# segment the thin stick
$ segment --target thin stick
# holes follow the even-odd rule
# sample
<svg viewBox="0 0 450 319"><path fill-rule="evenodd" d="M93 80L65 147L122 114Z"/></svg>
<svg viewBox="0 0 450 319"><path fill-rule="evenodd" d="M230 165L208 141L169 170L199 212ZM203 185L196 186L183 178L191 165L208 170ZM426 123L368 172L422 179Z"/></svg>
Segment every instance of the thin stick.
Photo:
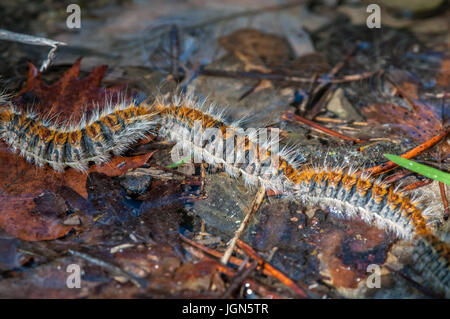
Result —
<svg viewBox="0 0 450 319"><path fill-rule="evenodd" d="M53 40L41 37L38 37L30 35L18 33L13 32L2 29L0 29L0 39L10 41L19 42L32 45L47 46L51 46L53 47L59 45L66 45L66 43Z"/></svg>
<svg viewBox="0 0 450 319"><path fill-rule="evenodd" d="M91 263L99 266L106 269L111 272L124 277L129 280L137 287L142 289L146 288L147 284L145 281L139 278L132 275L118 267L110 263L84 253L70 249L68 251L71 255L79 257Z"/></svg>
<svg viewBox="0 0 450 319"><path fill-rule="evenodd" d="M245 229L251 218L254 214L259 208L263 200L266 190L264 186L260 186L252 202L247 214L237 230L234 235L221 259L221 263L225 265L227 264L230 257L233 251L237 241L242 233Z"/></svg>
<svg viewBox="0 0 450 319"><path fill-rule="evenodd" d="M415 173L411 171L406 169L402 169L397 172L393 174L392 174L387 177L383 179L383 183L390 184L397 182L397 181L406 177L414 174Z"/></svg>
<svg viewBox="0 0 450 319"><path fill-rule="evenodd" d="M434 181L433 180L428 178L422 181L418 181L408 185L402 188L401 191L405 191L404 192L413 190L430 184Z"/></svg>
<svg viewBox="0 0 450 319"><path fill-rule="evenodd" d="M205 165L203 162L201 165L201 186L200 188L201 194L204 194L204 190L205 184L206 174Z"/></svg>
<svg viewBox="0 0 450 319"><path fill-rule="evenodd" d="M180 238L185 242L198 249L203 251L208 254L217 258L221 258L223 255L223 253L216 251L205 246L199 243L189 239L183 235L179 234ZM229 260L229 262L235 265L240 266L241 266L243 262L241 259L231 256Z"/></svg>
<svg viewBox="0 0 450 319"><path fill-rule="evenodd" d="M319 74L315 72L312 78L313 80L309 85L306 96L301 103L296 109L295 114L301 115L305 111L313 93L313 90L317 82L318 77L319 79Z"/></svg>
<svg viewBox="0 0 450 319"><path fill-rule="evenodd" d="M214 76L236 78L247 78L266 79L274 81L281 81L294 84L303 83L309 83L313 82L322 83L342 83L349 82L366 79L371 77L382 72L382 70L373 72L365 72L360 74L348 75L342 77L337 79L314 78L305 78L294 76L288 76L280 74L271 74L256 72L234 71L229 71L213 69L203 69L199 71L199 75L210 76Z"/></svg>
<svg viewBox="0 0 450 319"><path fill-rule="evenodd" d="M204 253L203 248L207 248L202 246L200 248L194 245L193 247L186 247L187 250L193 255L198 258L204 259L213 262L217 266L217 270L230 277L235 276L236 272L233 268L226 266L222 264L217 260L210 257ZM249 278L245 278L242 283L247 284L254 290L258 293L265 298L278 299L284 299L285 297L277 294L271 291L265 287L261 284L254 280ZM187 238L180 237L184 240Z"/></svg>
<svg viewBox="0 0 450 319"><path fill-rule="evenodd" d="M52 47L47 56L47 59L43 61L39 71L41 72L45 71L48 67L53 59L54 59L55 53L59 46L63 46L67 45L66 43L45 38L41 37L38 37L30 35L18 33L13 32L2 29L0 29L0 40L4 40L18 42L33 45L44 46L48 46Z"/></svg>
<svg viewBox="0 0 450 319"><path fill-rule="evenodd" d="M294 291L300 296L306 298L310 296L296 284L288 277L282 273L266 261L261 257L247 244L240 240L238 240L237 243L240 248L246 252L249 256L255 260L268 271L272 274L271 275L279 280L284 284L289 287Z"/></svg>
<svg viewBox="0 0 450 319"><path fill-rule="evenodd" d="M441 195L443 201L444 209L444 219L446 219L447 221L450 212L448 202L446 197L445 188L444 184L441 182L439 182L439 186Z"/></svg>
<svg viewBox="0 0 450 319"><path fill-rule="evenodd" d="M258 265L257 261L253 261L248 267L244 267L244 268L238 271L232 279L230 284L226 290L220 298L225 299L231 296L231 295L235 290L241 286L245 279L255 270Z"/></svg>
<svg viewBox="0 0 450 319"><path fill-rule="evenodd" d="M322 117L318 116L314 118L317 121L328 123L331 123L344 124L348 123L348 121L340 119L330 118Z"/></svg>
<svg viewBox="0 0 450 319"><path fill-rule="evenodd" d="M440 182L437 184L439 185L440 193L442 199L444 210L444 220L448 220L448 219L450 212L449 206L446 194L445 187L444 183ZM442 145L440 145L439 150L439 164L443 163L442 162Z"/></svg>
<svg viewBox="0 0 450 319"><path fill-rule="evenodd" d="M311 120L315 118L322 110L328 98L335 88L335 84L324 83L320 83L315 87L320 89L315 93L316 90L313 91L313 95L310 95L308 99L309 100L305 107L305 113L303 114L306 118ZM314 105L310 105L315 99L315 97L321 95ZM320 91L322 94L320 95Z"/></svg>
<svg viewBox="0 0 450 319"><path fill-rule="evenodd" d="M307 118L311 120L317 115L318 115L323 107L326 100L329 95L334 89L333 85L329 85L329 82L321 82L316 86L312 92L312 94L308 96L308 102L305 109L310 109L307 114L302 114ZM340 62L335 65L327 75L327 78L333 78L344 66L347 62L355 53L358 47L356 44L344 57ZM314 106L310 105L316 97L320 92L322 92L322 95Z"/></svg>
<svg viewBox="0 0 450 319"><path fill-rule="evenodd" d="M295 121L300 122L306 124L327 134L333 136L341 138L345 140L351 141L357 143L362 143L366 141L350 137L334 131L323 126L319 124L305 118L294 114L290 112L287 112L282 115L282 119L290 121Z"/></svg>
<svg viewBox="0 0 450 319"><path fill-rule="evenodd" d="M449 210L449 206L448 201L446 195L445 189L445 185L441 182L439 182L438 185L439 185L440 193L442 198L444 209L444 219L447 220L450 212Z"/></svg>
<svg viewBox="0 0 450 319"><path fill-rule="evenodd" d="M295 292L302 291L299 287L293 287L297 286L294 282L285 275L272 266L267 262L261 264L263 274L274 277L282 283L293 289ZM192 246L204 252L209 255L213 256L217 258L222 258L223 254L219 252L204 246L187 238L180 234L179 233L180 238L187 243ZM231 256L229 262L237 266L241 266L244 264L244 260ZM252 258L256 256L261 260L263 259L257 255L252 249L247 249L246 254L250 255L251 250L254 253L251 253ZM239 239L237 242L238 245L242 245L242 243ZM247 263L246 267L250 266ZM227 267L226 265L222 267Z"/></svg>

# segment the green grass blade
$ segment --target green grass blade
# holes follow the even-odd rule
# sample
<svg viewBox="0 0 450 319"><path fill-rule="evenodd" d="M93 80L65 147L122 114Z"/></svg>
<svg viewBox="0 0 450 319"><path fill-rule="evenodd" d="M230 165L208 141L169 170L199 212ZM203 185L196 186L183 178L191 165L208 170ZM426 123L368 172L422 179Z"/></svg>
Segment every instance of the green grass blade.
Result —
<svg viewBox="0 0 450 319"><path fill-rule="evenodd" d="M184 164L188 162L192 157L192 155L189 155L185 157L179 161L171 164L165 167L170 169L177 168L179 166Z"/></svg>
<svg viewBox="0 0 450 319"><path fill-rule="evenodd" d="M416 162L406 159L396 155L388 154L383 154L387 158L400 166L420 174L429 178L435 180L442 182L450 186L450 174L447 173L426 165L420 164Z"/></svg>

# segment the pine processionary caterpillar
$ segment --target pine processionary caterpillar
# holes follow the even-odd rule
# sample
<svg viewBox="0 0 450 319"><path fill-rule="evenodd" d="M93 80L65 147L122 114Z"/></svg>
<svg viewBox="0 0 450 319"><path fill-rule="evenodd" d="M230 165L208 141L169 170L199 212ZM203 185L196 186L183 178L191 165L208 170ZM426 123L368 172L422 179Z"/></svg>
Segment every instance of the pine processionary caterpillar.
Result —
<svg viewBox="0 0 450 319"><path fill-rule="evenodd" d="M42 119L32 112L19 111L9 103L0 108L0 136L11 148L29 161L41 166L48 164L57 171L62 171L66 166L85 172L90 162L102 163L108 160L111 152L117 155L123 152L129 145L142 138L155 126L154 113L144 105L139 106L132 102L128 103L124 100L116 105L107 107L87 120L83 119L77 125L55 125L51 121Z"/></svg>
<svg viewBox="0 0 450 319"><path fill-rule="evenodd" d="M89 162L103 162L109 159L110 153L119 154L134 142L143 137L150 131L158 129L159 134L177 143L185 151L200 154L201 160L213 165L221 164L227 173L232 177L242 176L246 183L250 185L262 184L268 189L280 191L296 199L323 204L342 217L350 218L358 216L368 223L373 224L382 229L393 231L398 237L415 242L415 267L426 277L450 296L449 246L437 236L433 232L427 225L420 203L409 196L377 180L348 168L330 168L325 165L301 166L296 162L291 151L285 149L280 151L272 149L272 142L266 139L262 142L257 140L256 135L243 136L237 123L228 125L219 113L210 108L206 108L190 97L180 97L171 102L159 98L152 104L128 102L124 100L116 105L110 105L90 119L81 121L78 125L67 125L60 127L42 119L31 112L21 112L5 101L0 101L0 136L12 149L17 151L28 160L40 165L48 164L59 172L68 166L85 172ZM199 130L203 133L210 128L218 129L225 140L234 139L234 147L221 152L211 151L212 139L198 140L190 138L196 122L200 124ZM259 155L248 160L249 154L252 149Z"/></svg>

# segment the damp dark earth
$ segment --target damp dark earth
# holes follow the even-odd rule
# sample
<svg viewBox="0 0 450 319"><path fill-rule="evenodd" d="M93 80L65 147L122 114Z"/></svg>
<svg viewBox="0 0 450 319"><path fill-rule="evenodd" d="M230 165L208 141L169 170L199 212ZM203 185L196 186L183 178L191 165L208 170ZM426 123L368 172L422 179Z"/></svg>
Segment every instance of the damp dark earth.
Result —
<svg viewBox="0 0 450 319"><path fill-rule="evenodd" d="M373 1L377 5L356 1L210 1L200 0L178 1L46 1L40 2L4 0L0 2L0 90L18 110L29 110L62 126L79 122L107 104L127 97L141 104L177 92L190 93L224 111L225 122L238 121L243 128L262 128L279 132L280 148L287 147L301 168L322 164L328 167L347 167L372 173L373 178L416 196L432 212L424 215L427 224L448 245L450 184L390 163L383 154L397 154L447 174L450 170L449 116L450 112L450 9L448 1ZM414 265L414 244L362 217L347 218L335 207L307 201L247 183L240 177L230 177L221 166L194 162L189 157L175 162L172 151L174 144L154 131L135 141L126 151L104 163L91 163L85 173L67 167L63 172L31 164L0 140L0 298L228 298L232 299L345 298L448 298L450 287L435 287Z"/></svg>

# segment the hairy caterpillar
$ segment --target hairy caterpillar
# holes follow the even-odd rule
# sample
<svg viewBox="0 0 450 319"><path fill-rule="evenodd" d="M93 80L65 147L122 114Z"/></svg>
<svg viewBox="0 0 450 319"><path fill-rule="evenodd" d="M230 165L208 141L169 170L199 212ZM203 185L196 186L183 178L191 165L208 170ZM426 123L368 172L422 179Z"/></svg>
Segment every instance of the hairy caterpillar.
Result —
<svg viewBox="0 0 450 319"><path fill-rule="evenodd" d="M18 152L29 161L41 166L48 164L57 171L62 171L65 167L69 167L86 172L89 162L101 163L108 160L111 152L117 155L123 152L129 145L142 138L155 126L154 114L147 106L124 101L99 111L89 119L83 119L77 124L57 126L48 120L40 118L32 112L24 112L16 109L10 102L0 107L0 136L13 150Z"/></svg>
<svg viewBox="0 0 450 319"><path fill-rule="evenodd" d="M415 265L429 279L449 295L450 291L449 248L447 244L438 238L428 226L418 202L394 188L348 168L330 168L325 165L301 166L296 162L291 151L285 149L280 151L273 149L271 141L258 141L256 135L242 136L238 123L228 125L220 114L188 97L181 97L169 102L163 99L158 99L152 104L122 101L116 105L110 105L90 119L82 121L77 125L59 127L49 121L43 120L31 112L18 111L9 103L4 102L0 109L0 137L28 160L40 165L48 164L60 172L66 166L85 171L89 162L102 162L109 159L110 153L119 154L131 144L144 136L147 132L158 129L160 135L180 144L185 151L199 153L202 160L213 165L221 164L230 176L242 176L249 185L263 184L267 189L281 191L289 196L306 201L324 204L343 217L360 217L368 223L383 229L392 231L400 238L416 242ZM200 133L212 127L220 131L225 140L241 138L236 141L232 150L232 161L227 161L230 149L219 152L210 152L211 140L197 140L189 137L196 123L200 123ZM242 162L236 159L247 158L251 149L261 155Z"/></svg>
<svg viewBox="0 0 450 319"><path fill-rule="evenodd" d="M358 216L371 225L375 224L378 228L393 231L399 238L416 242L415 265L427 279L432 281L449 295L450 277L449 265L450 255L449 246L433 233L423 216L426 210L419 207L419 202L394 188L349 168L330 168L325 165L307 166L300 167L291 151L286 149L272 154L270 141L261 143L251 136L243 138L241 142L235 143L235 157L244 156L251 149L255 149L260 156L244 163L228 162L224 159L228 152L209 153L208 140L200 140L200 144L186 133L193 128L195 122L201 122L203 129L214 127L220 130L225 139L239 136L239 126L235 124L227 125L220 115L216 115L214 110L207 109L189 99L179 100L170 103L160 100L154 106L162 120L161 134L181 144L183 148L192 152L197 148L201 149L202 160L213 165L222 164L229 175L243 177L246 183L253 185L260 183L270 189L281 190L288 195L306 201L323 204L329 207L340 216L350 218ZM263 166L267 168L264 174L260 174Z"/></svg>

